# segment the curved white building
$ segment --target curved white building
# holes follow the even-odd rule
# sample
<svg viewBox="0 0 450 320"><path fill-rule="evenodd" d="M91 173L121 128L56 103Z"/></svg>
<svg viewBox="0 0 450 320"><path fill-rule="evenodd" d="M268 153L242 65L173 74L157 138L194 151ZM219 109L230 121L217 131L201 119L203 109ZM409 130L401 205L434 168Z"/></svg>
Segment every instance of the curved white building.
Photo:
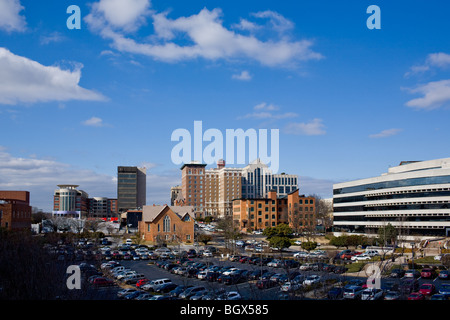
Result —
<svg viewBox="0 0 450 320"><path fill-rule="evenodd" d="M376 234L378 229L389 223L398 229L400 234L407 236L450 236L450 158L433 160L402 162L399 166L390 168L388 172L378 177L364 179L340 183L333 185L333 205L334 217L333 228L334 232L348 232L372 234Z"/></svg>

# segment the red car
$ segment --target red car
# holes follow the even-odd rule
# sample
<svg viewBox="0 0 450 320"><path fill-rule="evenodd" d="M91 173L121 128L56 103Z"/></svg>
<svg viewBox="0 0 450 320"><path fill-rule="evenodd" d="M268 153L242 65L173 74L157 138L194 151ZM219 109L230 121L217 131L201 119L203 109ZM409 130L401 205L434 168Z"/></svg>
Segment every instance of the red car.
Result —
<svg viewBox="0 0 450 320"><path fill-rule="evenodd" d="M101 277L97 278L95 278L92 282L93 285L97 287L113 286L114 284L115 283L111 280L107 278Z"/></svg>
<svg viewBox="0 0 450 320"><path fill-rule="evenodd" d="M139 288L143 285L149 282L149 279L143 278L145 279L141 279L137 281L136 286L138 288Z"/></svg>
<svg viewBox="0 0 450 320"><path fill-rule="evenodd" d="M418 292L414 292L412 293L408 296L408 300L424 300L425 298L425 297L422 293Z"/></svg>
<svg viewBox="0 0 450 320"><path fill-rule="evenodd" d="M425 268L423 269L422 269L421 273L421 277L424 278L434 278L436 276L436 272L431 268Z"/></svg>
<svg viewBox="0 0 450 320"><path fill-rule="evenodd" d="M431 295L435 293L436 289L434 285L430 283L425 283L421 285L419 289L419 292L425 296L427 296Z"/></svg>

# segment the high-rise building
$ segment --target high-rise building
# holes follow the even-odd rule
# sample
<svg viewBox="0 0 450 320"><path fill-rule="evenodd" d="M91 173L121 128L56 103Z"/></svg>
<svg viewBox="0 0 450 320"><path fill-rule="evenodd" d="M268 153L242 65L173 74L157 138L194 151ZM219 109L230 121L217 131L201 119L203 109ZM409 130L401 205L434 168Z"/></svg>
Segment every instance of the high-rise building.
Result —
<svg viewBox="0 0 450 320"><path fill-rule="evenodd" d="M182 174L182 180L181 191L183 196L185 200L184 205L193 206L195 212L204 212L205 202L204 192L205 188L205 170L206 164L201 164L196 162L192 162L188 164L184 164L181 168Z"/></svg>
<svg viewBox="0 0 450 320"><path fill-rule="evenodd" d="M286 196L293 191L298 189L298 179L297 175L279 174L273 174L267 166L258 159L244 168L226 168L224 160L218 160L216 168L206 169L206 164L202 164L195 162L182 165L182 181L181 194L184 201L178 201L176 205L192 205L196 207L196 214L201 215L222 217L233 213L232 200L240 198L266 198L270 190L275 190L279 196Z"/></svg>
<svg viewBox="0 0 450 320"><path fill-rule="evenodd" d="M398 235L405 238L417 236L436 236L441 237L450 235L450 158L425 161L402 161L399 166L389 168L388 172L376 177L344 182L333 185L333 232L338 233L342 232L349 233L360 233L377 235L378 229L390 224L397 229Z"/></svg>
<svg viewBox="0 0 450 320"><path fill-rule="evenodd" d="M275 190L279 196L285 196L298 188L298 176L296 175L282 173L280 174L273 174L266 164L262 163L259 158L242 169L242 198L266 198L270 190Z"/></svg>
<svg viewBox="0 0 450 320"><path fill-rule="evenodd" d="M222 216L232 214L232 200L241 197L241 178L242 168L229 168L225 167L225 163L222 159L217 164L217 168L209 169L205 170L205 215Z"/></svg>
<svg viewBox="0 0 450 320"><path fill-rule="evenodd" d="M126 166L118 166L117 185L117 192L118 208L119 212L124 212L130 209L134 209L141 208L146 204L146 168L142 168Z"/></svg>
<svg viewBox="0 0 450 320"><path fill-rule="evenodd" d="M58 185L59 189L54 190L54 195L53 216L60 216L70 218L83 218L87 216L88 212L88 199L89 195L85 191L81 190L77 190L78 185Z"/></svg>

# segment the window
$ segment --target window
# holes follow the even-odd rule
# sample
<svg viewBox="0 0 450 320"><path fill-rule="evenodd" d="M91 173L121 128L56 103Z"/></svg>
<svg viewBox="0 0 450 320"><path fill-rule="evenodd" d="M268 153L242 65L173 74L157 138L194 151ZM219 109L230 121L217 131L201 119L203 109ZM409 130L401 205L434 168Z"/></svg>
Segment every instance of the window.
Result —
<svg viewBox="0 0 450 320"><path fill-rule="evenodd" d="M150 224L147 224L147 232L150 232Z"/></svg>
<svg viewBox="0 0 450 320"><path fill-rule="evenodd" d="M170 217L166 215L163 220L163 232L170 232Z"/></svg>

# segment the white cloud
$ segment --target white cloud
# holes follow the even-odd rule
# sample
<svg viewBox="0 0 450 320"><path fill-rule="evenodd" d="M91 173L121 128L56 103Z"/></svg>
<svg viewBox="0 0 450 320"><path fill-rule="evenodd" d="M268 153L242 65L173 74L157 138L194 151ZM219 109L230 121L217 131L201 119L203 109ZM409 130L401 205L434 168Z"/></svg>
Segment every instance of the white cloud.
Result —
<svg viewBox="0 0 450 320"><path fill-rule="evenodd" d="M241 74L236 74L232 75L232 79L240 80L244 81L248 81L252 79L252 77L248 71L245 70L240 73Z"/></svg>
<svg viewBox="0 0 450 320"><path fill-rule="evenodd" d="M222 11L218 9L209 10L205 8L198 13L187 17L180 17L172 20L167 17L168 13L152 13L154 34L149 36L147 42L138 42L117 30L117 26L130 24L136 27L136 21L144 16L128 15L123 20L128 23L113 23L106 16L106 11L101 11L97 2L93 7L93 11L86 17L86 21L91 29L99 34L104 38L112 41L112 47L119 51L148 56L160 61L173 62L199 58L210 60L225 59L231 60L242 59L251 59L267 66L281 66L290 65L300 61L318 60L322 58L322 55L312 50L313 42L308 40L292 41L285 37L263 41L252 35L243 35L224 27L222 20ZM287 27L281 21L281 15L269 14L261 14L261 17L268 17L274 21L279 21L275 24L280 30ZM181 39L182 45L176 42Z"/></svg>
<svg viewBox="0 0 450 320"><path fill-rule="evenodd" d="M390 129L387 129L382 131L378 133L369 135L370 138L384 138L395 135L402 131L402 129L394 128Z"/></svg>
<svg viewBox="0 0 450 320"><path fill-rule="evenodd" d="M30 192L30 199L31 205L50 212L53 204L53 194L58 184L72 184L79 185L79 189L86 191L90 197L100 196L113 198L117 198L117 177L115 171L112 175L106 174L101 174L92 170L82 168L78 168L71 165L53 160L43 159L33 155L26 157L16 157L9 153L5 147L0 146L0 190L22 190ZM179 169L173 170L166 170L156 173L149 170L155 168L156 164L142 161L141 165L147 166L147 204L170 204L170 187L174 186L181 183L181 175Z"/></svg>
<svg viewBox="0 0 450 320"><path fill-rule="evenodd" d="M268 104L264 102L257 105L253 108L256 112L249 113L243 116L239 116L238 119L266 119L266 120L270 119L274 120L281 119L297 117L299 115L293 112L277 113L273 112L275 111L279 111L279 107L272 104Z"/></svg>
<svg viewBox="0 0 450 320"><path fill-rule="evenodd" d="M277 31L278 32L283 33L288 30L293 29L294 25L291 21L285 18L285 17L278 13L270 10L254 13L252 15L258 18L263 18L268 19L270 24L271 28Z"/></svg>
<svg viewBox="0 0 450 320"><path fill-rule="evenodd" d="M54 101L81 100L90 100L101 101L106 100L104 96L96 92L80 87L79 82L81 78L81 68L79 66L72 71L68 70L63 70L55 66L45 66L33 60L13 54L9 50L0 47L0 104L8 104L13 105L19 103L28 103Z"/></svg>
<svg viewBox="0 0 450 320"><path fill-rule="evenodd" d="M47 35L42 35L40 38L40 43L44 45L46 45L53 42L60 42L66 39L61 33L57 32L54 32Z"/></svg>
<svg viewBox="0 0 450 320"><path fill-rule="evenodd" d="M284 132L288 134L301 135L323 135L327 133L324 129L324 124L322 123L322 119L320 119L316 118L311 121L307 123L290 123L285 126L284 131Z"/></svg>
<svg viewBox="0 0 450 320"><path fill-rule="evenodd" d="M0 28L9 32L16 31L20 32L25 31L26 27L26 22L24 16L20 15L20 12L25 9L21 4L19 0L0 0Z"/></svg>
<svg viewBox="0 0 450 320"><path fill-rule="evenodd" d="M406 106L415 108L420 109L427 109L429 110L438 108L450 102L450 80L441 80L439 81L434 81L417 87L413 89L406 89L411 93L418 93L423 95L422 97L413 99L407 102Z"/></svg>
<svg viewBox="0 0 450 320"><path fill-rule="evenodd" d="M410 76L426 72L430 70L433 68L445 69L449 67L450 67L450 55L442 52L438 52L440 53L434 53L428 54L424 64L412 66L409 71L405 73L405 77L410 77Z"/></svg>
<svg viewBox="0 0 450 320"><path fill-rule="evenodd" d="M82 122L83 125L88 126L97 127L101 127L105 126L102 119L94 116L89 119L86 120Z"/></svg>
<svg viewBox="0 0 450 320"><path fill-rule="evenodd" d="M130 32L136 30L146 22L146 18L151 12L150 8L151 4L149 0L129 0L125 1L121 0L101 0L92 5L92 12L86 17L86 21L92 25L99 26L102 24L106 24L111 27L117 29Z"/></svg>
<svg viewBox="0 0 450 320"><path fill-rule="evenodd" d="M116 177L97 173L91 170L79 169L67 164L52 160L40 159L35 156L31 156L28 158L16 157L7 152L5 148L0 146L0 190L21 190L30 191L31 205L46 210L51 210L53 202L53 193L58 184L75 184L80 186L79 188L89 193L90 196L97 196L116 197Z"/></svg>

